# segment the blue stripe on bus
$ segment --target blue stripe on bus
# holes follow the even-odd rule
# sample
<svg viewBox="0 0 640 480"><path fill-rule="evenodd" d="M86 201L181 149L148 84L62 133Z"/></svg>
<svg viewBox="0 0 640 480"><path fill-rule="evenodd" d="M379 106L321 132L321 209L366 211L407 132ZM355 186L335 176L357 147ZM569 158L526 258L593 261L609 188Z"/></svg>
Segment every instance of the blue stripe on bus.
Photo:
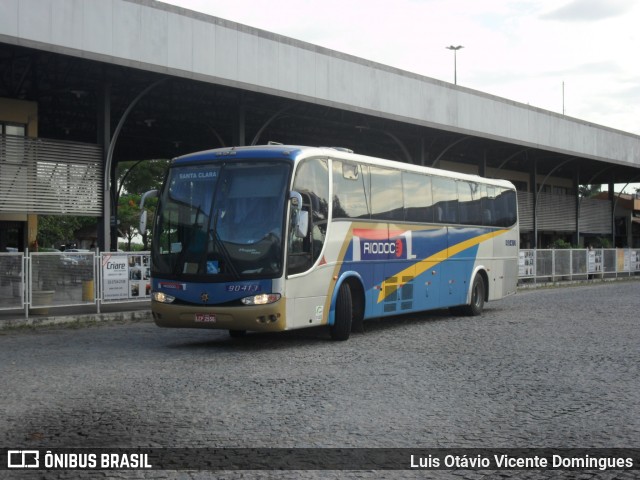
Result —
<svg viewBox="0 0 640 480"><path fill-rule="evenodd" d="M232 282L216 283L208 283L167 280L152 278L152 285L153 291L159 291L173 296L182 301L193 304L212 306L238 300L242 298L259 294L272 292L272 280L252 280Z"/></svg>
<svg viewBox="0 0 640 480"><path fill-rule="evenodd" d="M410 242L406 239L400 244L392 244L408 233L394 234L385 240L379 230L371 229L368 239L366 229L354 229L359 235L352 235L340 271L341 278L346 272L358 272L365 288L366 318L378 317L413 311L441 308L465 303L470 279L480 243L507 231L483 227L447 227L443 226L411 231L408 235ZM370 241L369 253L363 245L363 241ZM379 259L372 254L365 256L372 251L377 252ZM399 259L397 255L398 249L403 250ZM377 242L377 247L370 246Z"/></svg>

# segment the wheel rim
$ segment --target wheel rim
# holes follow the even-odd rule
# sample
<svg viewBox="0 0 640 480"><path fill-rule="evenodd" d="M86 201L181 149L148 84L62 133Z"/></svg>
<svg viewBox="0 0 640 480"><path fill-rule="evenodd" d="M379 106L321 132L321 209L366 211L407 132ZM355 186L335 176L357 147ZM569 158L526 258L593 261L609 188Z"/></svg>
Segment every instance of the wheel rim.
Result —
<svg viewBox="0 0 640 480"><path fill-rule="evenodd" d="M473 293L473 305L476 307L480 307L482 303L482 294L481 290L482 290L480 281L477 281L474 286Z"/></svg>

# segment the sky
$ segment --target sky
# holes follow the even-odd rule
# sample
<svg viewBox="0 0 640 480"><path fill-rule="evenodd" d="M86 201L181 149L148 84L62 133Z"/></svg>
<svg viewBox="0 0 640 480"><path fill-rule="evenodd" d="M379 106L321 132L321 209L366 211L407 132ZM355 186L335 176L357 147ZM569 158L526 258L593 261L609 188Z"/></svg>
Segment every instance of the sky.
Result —
<svg viewBox="0 0 640 480"><path fill-rule="evenodd" d="M458 85L600 125L640 135L640 0L160 0L168 3L261 29L450 83L454 83L454 67ZM633 192L640 184L616 185L616 191ZM463 46L454 54L447 46Z"/></svg>
<svg viewBox="0 0 640 480"><path fill-rule="evenodd" d="M458 85L609 127L640 135L640 0L277 0L161 0L168 3L265 30L446 82L454 83L454 52L444 47L463 45L456 55Z"/></svg>

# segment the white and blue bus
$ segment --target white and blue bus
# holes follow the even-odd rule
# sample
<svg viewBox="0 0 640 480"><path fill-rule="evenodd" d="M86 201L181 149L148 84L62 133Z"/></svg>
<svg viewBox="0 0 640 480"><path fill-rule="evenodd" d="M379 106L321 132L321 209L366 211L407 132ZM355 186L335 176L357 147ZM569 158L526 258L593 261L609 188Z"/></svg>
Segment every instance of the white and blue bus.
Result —
<svg viewBox="0 0 640 480"><path fill-rule="evenodd" d="M450 307L456 313L480 315L486 302L515 293L518 270L518 225L516 191L511 183L359 155L343 149L273 145L216 149L174 158L161 191L154 224L151 255L152 313L158 326L227 329L233 337L252 331L280 331L326 325L333 339L347 340L354 325L368 319Z"/></svg>

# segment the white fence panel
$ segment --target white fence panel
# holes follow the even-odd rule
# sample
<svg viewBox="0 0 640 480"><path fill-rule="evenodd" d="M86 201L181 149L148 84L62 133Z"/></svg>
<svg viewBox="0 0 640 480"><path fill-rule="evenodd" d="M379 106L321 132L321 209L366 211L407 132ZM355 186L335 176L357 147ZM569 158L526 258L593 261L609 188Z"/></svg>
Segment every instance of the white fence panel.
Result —
<svg viewBox="0 0 640 480"><path fill-rule="evenodd" d="M576 249L536 250L520 250L519 280L523 283L543 281L548 282L589 279L610 278L640 275L640 249Z"/></svg>
<svg viewBox="0 0 640 480"><path fill-rule="evenodd" d="M95 263L96 253L88 250L88 252L34 252L28 255L29 272L27 285L28 289L28 303L33 313L46 313L50 307L72 306L92 304L96 303L95 287L96 271Z"/></svg>
<svg viewBox="0 0 640 480"><path fill-rule="evenodd" d="M46 314L50 308L85 305L95 305L99 314L101 305L144 301L150 298L150 252L68 252L14 252L0 253L0 311L24 310L25 314ZM530 249L519 251L519 279L522 284L544 282L622 277L640 275L640 249L594 249L539 250Z"/></svg>
<svg viewBox="0 0 640 480"><path fill-rule="evenodd" d="M150 259L149 252L130 252L98 253L91 251L67 251L63 252L30 252L0 253L0 311L24 309L25 315L34 314L47 314L51 308L95 305L98 313L102 304L122 303L140 301L150 298Z"/></svg>
<svg viewBox="0 0 640 480"><path fill-rule="evenodd" d="M0 310L19 309L23 309L26 301L25 294L25 263L23 254L19 252L13 252L9 253L0 253Z"/></svg>

